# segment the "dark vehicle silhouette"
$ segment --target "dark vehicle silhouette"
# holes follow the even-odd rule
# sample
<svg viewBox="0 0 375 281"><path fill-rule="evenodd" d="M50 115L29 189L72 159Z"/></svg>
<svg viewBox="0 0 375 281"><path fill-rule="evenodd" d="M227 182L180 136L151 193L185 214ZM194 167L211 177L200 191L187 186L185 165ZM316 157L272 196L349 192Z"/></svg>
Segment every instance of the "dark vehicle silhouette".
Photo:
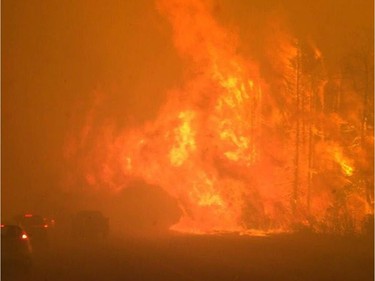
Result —
<svg viewBox="0 0 375 281"><path fill-rule="evenodd" d="M46 247L49 245L48 232L49 225L47 220L43 216L31 214L30 213L18 216L17 215L16 220L17 224L21 226L26 232L29 235L32 246L39 248Z"/></svg>
<svg viewBox="0 0 375 281"><path fill-rule="evenodd" d="M84 210L86 211L81 211L76 214L73 218L72 223L72 233L73 237L84 238L107 238L109 231L109 219L103 215L100 211L90 210Z"/></svg>
<svg viewBox="0 0 375 281"><path fill-rule="evenodd" d="M23 272L27 272L30 270L32 263L32 250L31 246L27 232L17 225L13 224L1 224L1 262L2 268L7 269L19 270Z"/></svg>

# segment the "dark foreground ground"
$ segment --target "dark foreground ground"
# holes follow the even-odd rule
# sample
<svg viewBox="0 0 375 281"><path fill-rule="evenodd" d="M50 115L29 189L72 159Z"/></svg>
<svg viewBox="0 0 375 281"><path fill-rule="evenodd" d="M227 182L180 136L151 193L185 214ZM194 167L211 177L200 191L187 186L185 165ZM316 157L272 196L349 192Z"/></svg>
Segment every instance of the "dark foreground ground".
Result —
<svg viewBox="0 0 375 281"><path fill-rule="evenodd" d="M31 272L25 275L11 268L2 268L2 280L31 280L50 281L69 280L90 281L101 280L106 281L117 280L144 281L151 280L155 281L204 280L249 280L253 281L260 280L295 281L314 280L341 280L366 281L374 280L374 271L373 238L319 236L315 235L282 235L267 237L254 237L233 235L207 236L170 235L151 239L123 237L111 238L105 240L80 241L58 238L51 242L49 249L35 249L34 264Z"/></svg>

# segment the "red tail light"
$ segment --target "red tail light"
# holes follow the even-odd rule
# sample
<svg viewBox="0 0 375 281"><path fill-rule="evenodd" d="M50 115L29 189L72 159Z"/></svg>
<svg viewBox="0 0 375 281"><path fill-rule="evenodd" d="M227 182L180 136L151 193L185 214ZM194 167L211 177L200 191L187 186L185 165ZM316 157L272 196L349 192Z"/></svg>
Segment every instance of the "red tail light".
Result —
<svg viewBox="0 0 375 281"><path fill-rule="evenodd" d="M48 228L48 224L44 224L43 228L44 226L44 228Z"/></svg>
<svg viewBox="0 0 375 281"><path fill-rule="evenodd" d="M34 215L30 214L25 214L24 217L32 217Z"/></svg>

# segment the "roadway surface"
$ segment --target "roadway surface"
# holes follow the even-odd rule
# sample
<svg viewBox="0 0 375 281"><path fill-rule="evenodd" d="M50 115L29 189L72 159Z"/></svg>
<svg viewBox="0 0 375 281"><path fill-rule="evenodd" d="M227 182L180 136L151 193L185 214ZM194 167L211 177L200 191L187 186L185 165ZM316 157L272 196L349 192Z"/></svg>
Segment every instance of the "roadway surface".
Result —
<svg viewBox="0 0 375 281"><path fill-rule="evenodd" d="M105 240L99 239L87 239L80 241L63 237L55 237L48 248L42 247L34 249L34 264L31 272L27 274L22 274L17 270L10 268L2 268L2 280L74 281L95 280L109 281L114 280L145 281L149 280L156 281L180 281L236 280L267 281L294 280L298 281L311 280L370 281L374 280L374 251L373 238L343 237L308 235L281 235L269 237L254 237L234 235L200 236L178 235L166 235L152 238L112 237Z"/></svg>

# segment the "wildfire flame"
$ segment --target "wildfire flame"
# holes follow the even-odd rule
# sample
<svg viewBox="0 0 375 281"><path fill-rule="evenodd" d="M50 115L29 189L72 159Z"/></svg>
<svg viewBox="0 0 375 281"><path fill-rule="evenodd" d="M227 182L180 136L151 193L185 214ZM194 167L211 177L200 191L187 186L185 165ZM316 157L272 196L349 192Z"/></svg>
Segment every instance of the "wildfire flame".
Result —
<svg viewBox="0 0 375 281"><path fill-rule="evenodd" d="M250 189L250 178L245 173L258 159L257 129L259 121L248 114L250 109L255 113L259 109L259 104L262 96L261 83L256 72L251 73L243 60L236 55L235 43L230 33L218 25L211 16L208 7L200 2L192 1L181 3L170 1L160 1L160 7L174 26L175 43L182 56L194 62L192 68L199 68L200 74L193 78L181 92L172 94L188 96L190 100L180 103L172 98L162 110L159 118L148 126L137 139L143 139L142 143L125 145L122 154L127 163L133 163L124 169L125 175L141 177L151 183L160 185L180 201L184 215L175 229L203 232L219 230L242 230L241 213ZM228 173L238 173L241 181ZM190 9L191 13L186 12Z"/></svg>
<svg viewBox="0 0 375 281"><path fill-rule="evenodd" d="M284 122L287 114L275 108L275 102L265 82L261 79L256 63L242 58L237 51L238 42L234 33L224 28L213 18L210 7L207 3L194 0L181 1L173 0L159 0L158 8L170 22L173 30L174 43L180 55L186 62L192 78L181 88L170 92L156 119L147 123L142 127L125 130L118 135L109 134L104 147L106 154L98 172L87 173L86 177L91 185L101 182L116 189L119 185L111 181L116 170L120 170L122 179L141 178L147 183L160 186L178 201L183 214L178 224L173 226L175 230L200 233L220 231L288 231L293 223L309 224L313 213L322 220L326 211L334 200L327 192L316 189L314 199L309 199L307 184L314 170L308 164L307 156L294 158L295 142L307 143L304 138L319 139L318 128L312 126L310 138L304 130L292 140L293 131L301 130L302 125L293 125L293 118L298 118L307 107L299 103L300 112L290 111L289 122ZM344 155L343 150L338 146L326 147L327 157L340 165L343 175L349 180L355 174L354 161ZM298 57L298 47L290 43L284 43L288 48L288 54L280 57L281 71L289 71L286 66L294 57ZM291 190L293 173L305 172L305 176L294 177L297 187L293 196ZM356 204L367 204L362 195L357 197ZM313 53L321 60L321 52L316 48ZM289 97L285 104L290 105L295 98ZM281 132L282 125L289 129ZM365 216L363 211L358 217ZM317 148L322 143L317 141Z"/></svg>

